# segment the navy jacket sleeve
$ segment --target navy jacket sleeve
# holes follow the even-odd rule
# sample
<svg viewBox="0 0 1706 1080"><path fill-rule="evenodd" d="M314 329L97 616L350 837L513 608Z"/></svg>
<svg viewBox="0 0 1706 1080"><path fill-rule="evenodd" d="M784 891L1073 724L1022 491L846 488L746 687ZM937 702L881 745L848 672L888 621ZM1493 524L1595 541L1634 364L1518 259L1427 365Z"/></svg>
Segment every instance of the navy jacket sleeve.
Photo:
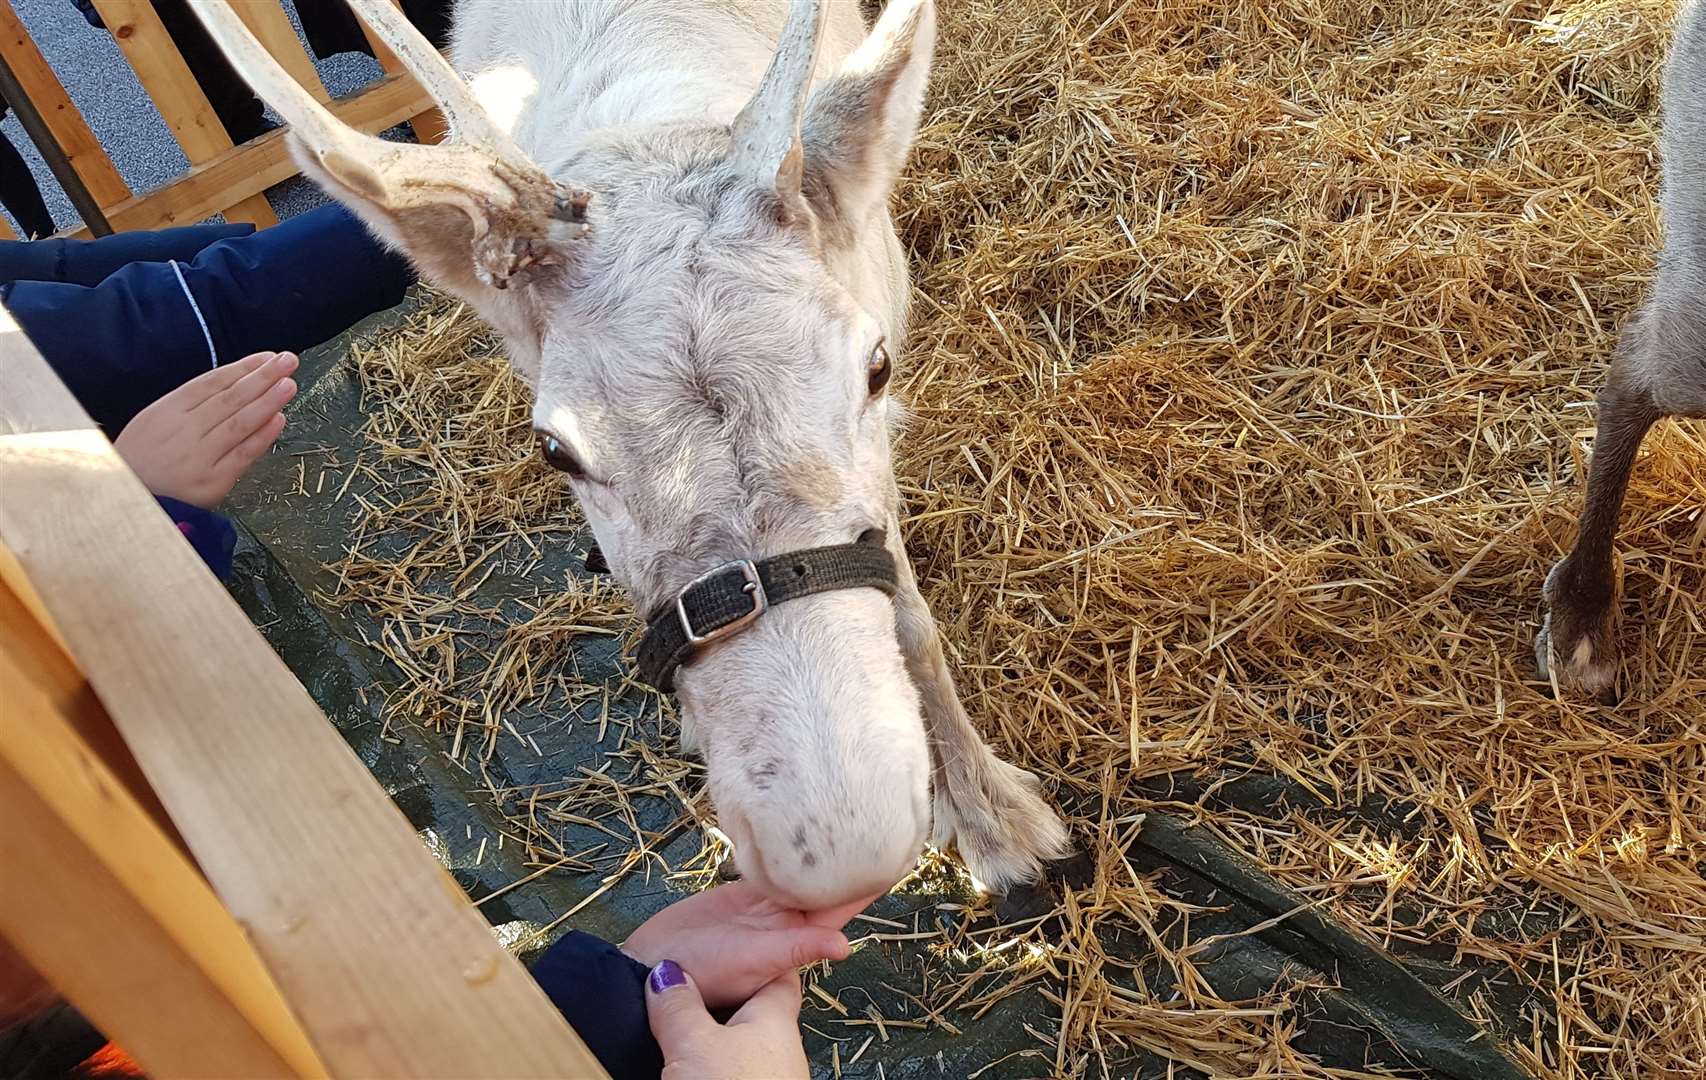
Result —
<svg viewBox="0 0 1706 1080"><path fill-rule="evenodd" d="M96 288L53 282L23 281L0 287L0 299L86 412L113 437L143 408L212 366L205 338L175 279L163 282L154 270L172 274L169 264L138 264L114 274Z"/></svg>
<svg viewBox="0 0 1706 1080"><path fill-rule="evenodd" d="M222 579L230 575L234 554L236 538L235 528L229 520L217 514L166 496L157 495L156 499L166 513L171 517L181 533L215 574Z"/></svg>
<svg viewBox="0 0 1706 1080"><path fill-rule="evenodd" d="M382 246L349 210L332 203L245 238L217 243L200 252L185 275L207 322L222 364L261 350L298 351L323 343L370 315L398 304L416 278L406 259Z"/></svg>
<svg viewBox="0 0 1706 1080"><path fill-rule="evenodd" d="M255 232L253 224L239 223L188 226L170 229L119 233L93 241L64 238L0 242L0 282L39 281L88 286L94 286L119 269L132 262L191 261L207 247L219 241L247 236Z"/></svg>
<svg viewBox="0 0 1706 1080"><path fill-rule="evenodd" d="M201 248L188 263L132 262L112 272L94 286L22 279L0 286L0 299L87 411L110 434L116 434L141 409L209 368L262 350L299 351L332 338L366 316L399 303L414 277L405 259L384 249L347 210L332 204L264 230L220 239ZM100 246L126 238L123 234L86 243Z"/></svg>
<svg viewBox="0 0 1706 1080"><path fill-rule="evenodd" d="M530 968L533 977L614 1080L658 1080L663 1066L662 1055L651 1033L645 999L645 982L650 970L602 939L573 930L553 944Z"/></svg>

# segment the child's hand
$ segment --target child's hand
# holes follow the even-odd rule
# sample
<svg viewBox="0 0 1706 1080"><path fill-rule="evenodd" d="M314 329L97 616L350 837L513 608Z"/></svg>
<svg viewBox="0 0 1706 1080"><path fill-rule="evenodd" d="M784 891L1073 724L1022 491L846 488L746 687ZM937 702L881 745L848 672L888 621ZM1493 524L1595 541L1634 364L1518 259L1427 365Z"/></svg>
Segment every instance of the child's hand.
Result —
<svg viewBox="0 0 1706 1080"><path fill-rule="evenodd" d="M288 353L258 353L198 376L146 407L128 423L113 442L118 454L151 492L210 510L221 502L249 466L269 450L286 424L281 410L296 393L296 383L289 377L297 368L297 357Z"/></svg>
<svg viewBox="0 0 1706 1080"><path fill-rule="evenodd" d="M651 967L666 959L675 961L691 975L707 1006L715 1009L740 1004L778 977L823 959L840 960L848 956L849 944L839 928L876 897L828 911L808 913L782 907L765 898L756 887L743 881L711 888L677 902L643 923L622 946L624 953Z"/></svg>

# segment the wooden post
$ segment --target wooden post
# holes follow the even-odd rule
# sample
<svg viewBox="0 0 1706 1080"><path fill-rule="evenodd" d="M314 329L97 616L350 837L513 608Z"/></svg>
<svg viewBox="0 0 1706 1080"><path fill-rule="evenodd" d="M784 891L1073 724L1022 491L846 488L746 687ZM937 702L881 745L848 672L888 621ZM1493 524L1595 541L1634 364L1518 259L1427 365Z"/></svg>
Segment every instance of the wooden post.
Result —
<svg viewBox="0 0 1706 1080"><path fill-rule="evenodd" d="M231 149L234 144L148 0L94 0L95 6L192 165L198 165ZM251 222L261 228L278 222L265 196L257 193L222 209L228 221Z"/></svg>
<svg viewBox="0 0 1706 1080"><path fill-rule="evenodd" d="M76 108L16 14L9 0L0 0L0 51L88 191L103 209L131 197L130 190Z"/></svg>
<svg viewBox="0 0 1706 1080"><path fill-rule="evenodd" d="M298 173L286 150L285 131L271 132L235 146L148 0L95 0L96 7L192 165L186 173L149 192L132 194L6 0L0 0L0 58L12 69L26 97L41 114L55 144L63 149L74 180L80 180L112 230L124 231L192 224L222 211L231 221L248 221L263 227L278 220L264 198L265 189ZM373 134L407 120L423 143L439 142L448 129L431 99L357 17L387 75L341 100L332 98L279 0L239 0L231 5L257 39L301 85L352 128ZM92 234L87 225L68 234L83 239ZM0 219L0 239L15 233Z"/></svg>
<svg viewBox="0 0 1706 1080"><path fill-rule="evenodd" d="M0 572L24 575L226 909L241 924L326 1068L336 1076L605 1077L601 1067L527 973L499 944L488 926L297 681L207 569L7 315L0 319L0 369L7 373L0 418L0 541L15 557ZM41 973L57 982L67 974L48 965Z"/></svg>
<svg viewBox="0 0 1706 1080"><path fill-rule="evenodd" d="M324 105L332 99L312 59L300 41L279 0L251 0L230 5L267 52L302 86Z"/></svg>
<svg viewBox="0 0 1706 1080"><path fill-rule="evenodd" d="M101 759L107 769L179 851L188 857L187 847L103 708L88 690L85 679L69 660L64 641L9 549L0 544L0 587L10 599L7 603L20 604L44 637L12 638L10 648L45 684L55 688L64 707L59 713L70 724L76 737Z"/></svg>
<svg viewBox="0 0 1706 1080"><path fill-rule="evenodd" d="M239 198L257 193L298 173L287 151L286 131L280 128L216 156L152 191L133 197L108 209L107 218L115 231L161 228L198 222ZM409 76L386 76L353 94L330 103L331 113L357 130L370 133L384 130L420 112L427 95ZM85 229L70 234L80 238L88 235Z"/></svg>
<svg viewBox="0 0 1706 1080"><path fill-rule="evenodd" d="M192 225L235 200L267 189L298 174L285 145L285 130L275 130L214 157L144 195L136 195L107 210L107 220L118 233L133 229L164 229L173 225ZM428 95L409 75L389 75L331 103L331 114L358 131L383 131L419 113ZM85 237L87 230L71 232L76 237Z"/></svg>

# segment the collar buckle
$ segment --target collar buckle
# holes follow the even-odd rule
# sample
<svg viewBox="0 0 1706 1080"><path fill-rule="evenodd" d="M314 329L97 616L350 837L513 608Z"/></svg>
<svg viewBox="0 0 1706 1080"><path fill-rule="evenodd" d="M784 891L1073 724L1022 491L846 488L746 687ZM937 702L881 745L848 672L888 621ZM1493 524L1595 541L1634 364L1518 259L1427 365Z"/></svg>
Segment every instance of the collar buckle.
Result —
<svg viewBox="0 0 1706 1080"><path fill-rule="evenodd" d="M696 649L727 637L748 627L769 609L769 600L762 583L756 563L752 559L730 561L694 579L678 593L675 599L675 609L679 623L689 645ZM688 596L699 586L733 574L741 575L742 583L738 589L752 601L750 609L732 620L702 631L696 630L688 610Z"/></svg>

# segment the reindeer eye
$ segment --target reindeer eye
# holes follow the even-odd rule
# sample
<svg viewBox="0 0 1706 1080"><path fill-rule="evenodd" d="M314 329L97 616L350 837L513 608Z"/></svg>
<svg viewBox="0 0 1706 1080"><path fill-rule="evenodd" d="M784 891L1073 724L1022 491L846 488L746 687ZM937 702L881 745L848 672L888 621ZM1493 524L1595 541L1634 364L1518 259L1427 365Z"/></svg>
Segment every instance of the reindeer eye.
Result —
<svg viewBox="0 0 1706 1080"><path fill-rule="evenodd" d="M889 381L891 373L891 359L884 342L879 341L870 355L868 363L868 388L870 396L874 398L883 392Z"/></svg>
<svg viewBox="0 0 1706 1080"><path fill-rule="evenodd" d="M576 479L584 477L584 469L570 451L557 437L545 432L538 432L538 441L543 457L550 466Z"/></svg>

